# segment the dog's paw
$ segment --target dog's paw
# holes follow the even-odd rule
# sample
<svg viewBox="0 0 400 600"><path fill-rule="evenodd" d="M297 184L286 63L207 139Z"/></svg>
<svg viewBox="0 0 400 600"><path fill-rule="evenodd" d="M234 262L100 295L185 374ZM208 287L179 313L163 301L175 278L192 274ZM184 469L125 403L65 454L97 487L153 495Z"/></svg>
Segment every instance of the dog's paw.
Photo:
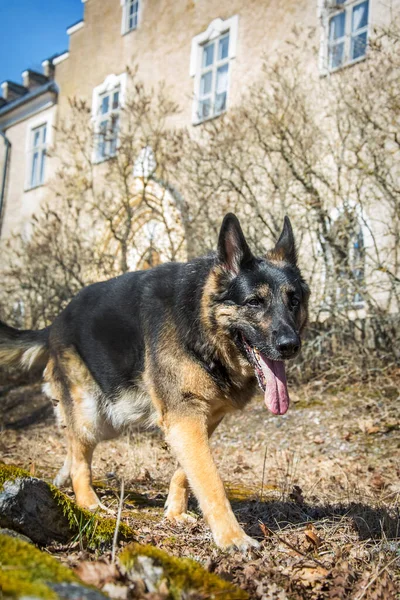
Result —
<svg viewBox="0 0 400 600"><path fill-rule="evenodd" d="M89 511L93 512L102 511L113 517L117 516L116 515L116 511L110 508L109 508L101 502L100 501L98 502L90 505L86 507Z"/></svg>
<svg viewBox="0 0 400 600"><path fill-rule="evenodd" d="M198 520L195 517L184 512L177 512L167 509L164 516L168 520L175 523L194 523Z"/></svg>
<svg viewBox="0 0 400 600"><path fill-rule="evenodd" d="M223 534L218 536L214 536L216 544L223 550L232 552L238 550L242 552L246 552L252 548L256 549L260 547L260 543L246 534L241 530L232 534L226 535Z"/></svg>
<svg viewBox="0 0 400 600"><path fill-rule="evenodd" d="M78 505L80 507L93 512L103 511L110 515L115 516L116 511L109 508L102 503L93 489L94 488L89 488L76 495L76 502Z"/></svg>
<svg viewBox="0 0 400 600"><path fill-rule="evenodd" d="M53 481L53 485L58 488L71 486L70 485L72 484L71 478L69 472L70 471L66 472L61 469L57 474Z"/></svg>

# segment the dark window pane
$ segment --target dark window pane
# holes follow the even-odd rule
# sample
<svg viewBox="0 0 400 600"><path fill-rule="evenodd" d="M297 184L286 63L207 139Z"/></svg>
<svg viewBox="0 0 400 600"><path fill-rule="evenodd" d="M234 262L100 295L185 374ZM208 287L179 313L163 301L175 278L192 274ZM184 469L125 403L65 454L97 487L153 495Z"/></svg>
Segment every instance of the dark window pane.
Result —
<svg viewBox="0 0 400 600"><path fill-rule="evenodd" d="M352 37L351 44L351 59L354 60L363 56L366 54L367 38L367 32L362 33L357 36Z"/></svg>
<svg viewBox="0 0 400 600"><path fill-rule="evenodd" d="M210 44L209 44L203 48L203 59L202 64L203 68L212 65L214 61L214 43Z"/></svg>
<svg viewBox="0 0 400 600"><path fill-rule="evenodd" d="M103 96L101 103L101 114L105 114L108 112L109 108L109 96L107 95L105 96Z"/></svg>
<svg viewBox="0 0 400 600"><path fill-rule="evenodd" d="M226 91L221 93L217 93L215 99L215 113L219 113L223 112L226 108L226 103L227 95Z"/></svg>
<svg viewBox="0 0 400 600"><path fill-rule="evenodd" d="M211 92L212 82L212 71L210 71L202 75L200 83L200 96L202 97L210 93Z"/></svg>
<svg viewBox="0 0 400 600"><path fill-rule="evenodd" d="M130 17L129 22L129 30L136 29L137 25L137 13L134 14L134 15Z"/></svg>
<svg viewBox="0 0 400 600"><path fill-rule="evenodd" d="M199 106L198 118L201 120L205 119L209 117L211 113L211 103L210 99L208 99L200 101Z"/></svg>
<svg viewBox="0 0 400 600"><path fill-rule="evenodd" d="M113 95L113 100L112 107L113 109L117 109L119 106L119 91L115 91Z"/></svg>
<svg viewBox="0 0 400 600"><path fill-rule="evenodd" d="M33 131L33 147L37 147L40 143L40 131L41 130L37 129Z"/></svg>
<svg viewBox="0 0 400 600"><path fill-rule="evenodd" d="M369 2L365 1L358 5L353 8L352 15L352 33L362 28L367 26L368 22Z"/></svg>
<svg viewBox="0 0 400 600"><path fill-rule="evenodd" d="M229 51L229 35L227 35L219 40L218 55L218 60L222 60L228 57Z"/></svg>
<svg viewBox="0 0 400 600"><path fill-rule="evenodd" d="M229 66L230 65L226 64L217 69L217 74L216 91L217 93L221 93L227 91L228 87L228 70Z"/></svg>
<svg viewBox="0 0 400 600"><path fill-rule="evenodd" d="M39 156L38 152L34 152L32 160L31 181L31 187L35 187L37 184L37 176L38 164Z"/></svg>
<svg viewBox="0 0 400 600"><path fill-rule="evenodd" d="M337 40L345 35L345 12L341 12L330 19L329 24L329 37L330 41Z"/></svg>
<svg viewBox="0 0 400 600"><path fill-rule="evenodd" d="M41 154L41 160L40 171L39 182L41 185L44 181L44 170L45 166L46 154L44 150L43 150Z"/></svg>
<svg viewBox="0 0 400 600"><path fill-rule="evenodd" d="M329 65L331 69L338 68L343 64L344 56L344 42L341 42L330 47L329 52Z"/></svg>

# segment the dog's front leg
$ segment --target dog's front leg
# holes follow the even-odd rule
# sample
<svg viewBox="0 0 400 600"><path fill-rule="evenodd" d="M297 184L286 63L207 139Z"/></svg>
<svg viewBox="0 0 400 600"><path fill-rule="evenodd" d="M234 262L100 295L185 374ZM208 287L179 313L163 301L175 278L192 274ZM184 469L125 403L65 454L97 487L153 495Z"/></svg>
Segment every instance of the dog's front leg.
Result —
<svg viewBox="0 0 400 600"><path fill-rule="evenodd" d="M170 483L168 497L165 506L166 509L165 516L168 520L180 522L192 520L191 516L187 514L187 510L189 493L189 483L184 470L180 467L178 467L173 476ZM210 437L224 418L220 417L208 424L208 437Z"/></svg>
<svg viewBox="0 0 400 600"><path fill-rule="evenodd" d="M236 519L227 498L223 484L212 456L208 440L208 430L205 416L201 415L187 416L167 415L164 419L164 426L167 440L173 450L176 454L179 462L186 474L190 485L199 501L200 507L212 531L214 539L217 545L224 549L234 547L244 550L251 546L258 546L257 542L245 534Z"/></svg>

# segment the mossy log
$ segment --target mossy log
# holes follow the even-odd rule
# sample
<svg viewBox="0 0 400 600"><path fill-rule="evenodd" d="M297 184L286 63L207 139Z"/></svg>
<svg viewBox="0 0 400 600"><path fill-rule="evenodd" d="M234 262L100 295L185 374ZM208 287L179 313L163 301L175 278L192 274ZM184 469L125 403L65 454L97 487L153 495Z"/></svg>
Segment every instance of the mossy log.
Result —
<svg viewBox="0 0 400 600"><path fill-rule="evenodd" d="M169 555L164 551L149 545L143 546L137 543L131 543L119 554L119 563L121 571L134 581L139 579L144 581L149 592L157 592L161 585L168 590L168 597L174 600L182 600L192 593L198 598L234 600L245 600L249 598L248 594L234 585L207 571L196 561L186 558L179 558Z"/></svg>
<svg viewBox="0 0 400 600"><path fill-rule="evenodd" d="M55 541L65 543L77 538L88 547L94 548L112 544L116 523L113 518L105 518L100 515L80 508L69 497L53 486L42 480L35 477L31 477L29 473L15 466L0 464L0 527L9 528L27 536L35 543L42 546ZM134 531L122 522L119 528L119 538L127 541L134 539Z"/></svg>
<svg viewBox="0 0 400 600"><path fill-rule="evenodd" d="M1 559L0 582L1 597L5 600L12 600L21 598L30 598L50 600L79 598L81 600L106 600L105 595L83 584L71 570L61 564L53 557L43 552L26 542L4 535L0 535L0 553Z"/></svg>

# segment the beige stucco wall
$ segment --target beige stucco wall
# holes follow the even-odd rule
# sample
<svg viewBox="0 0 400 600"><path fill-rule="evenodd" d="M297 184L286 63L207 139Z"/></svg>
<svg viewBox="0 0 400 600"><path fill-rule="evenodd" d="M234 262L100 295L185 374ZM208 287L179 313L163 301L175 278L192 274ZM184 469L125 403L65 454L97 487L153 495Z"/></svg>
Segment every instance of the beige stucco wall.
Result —
<svg viewBox="0 0 400 600"><path fill-rule="evenodd" d="M239 19L236 57L231 62L230 84L228 106L236 104L250 84L260 76L263 56L273 54L291 37L294 26L308 32L315 30L314 44L318 46L321 33L318 7L322 0L251 0L245 2L237 0L175 0L140 0L141 9L138 29L125 35L121 34L122 9L120 0L86 0L85 5L84 26L71 33L68 57L56 66L56 81L59 88L59 106L43 111L40 116L45 120L52 115L53 119L68 115L68 98L72 96L84 97L91 104L93 89L102 83L109 74L121 74L127 66L138 65L140 78L148 88L164 81L169 95L182 109L174 121L177 126L191 126L194 81L189 72L192 38L205 30L218 17L224 20L238 14ZM46 186L25 192L26 156L26 142L31 118L9 128L6 132L12 143L12 152L1 245L13 231L21 231L47 195ZM387 25L393 16L400 13L400 0L370 0L370 27ZM317 54L304 55L304 68L318 71L319 67ZM46 182L55 171L49 160L46 169Z"/></svg>
<svg viewBox="0 0 400 600"><path fill-rule="evenodd" d="M229 100L231 105L238 101L242 93L260 73L263 52L272 52L288 37L293 26L300 23L306 28L317 26L317 6L313 0L285 0L281 2L251 0L245 3L235 0L216 3L210 0L195 1L143 0L139 26L137 30L121 36L122 9L119 0L88 0L85 4L85 26L71 35L69 57L57 66L56 78L61 90L60 102L61 114L65 112L67 96L79 95L91 101L93 88L101 83L110 74L120 74L126 65L139 67L139 77L149 87L165 81L168 93L180 106L182 111L177 120L177 125L190 125L192 118L192 98L194 91L194 80L189 74L191 43L194 36L206 30L211 21L218 17L224 20L237 14L239 19L237 55L232 64Z"/></svg>
<svg viewBox="0 0 400 600"><path fill-rule="evenodd" d="M249 0L245 2L237 0L223 0L217 3L212 0L176 0L141 0L141 9L139 25L137 30L121 35L122 8L119 0L86 0L85 5L84 26L70 35L69 57L57 66L56 78L61 90L60 100L61 114L65 112L68 96L79 96L91 100L93 88L103 82L107 75L121 73L127 65L139 67L139 77L149 88L164 80L171 98L179 104L182 110L177 120L177 125L190 125L192 121L192 99L194 91L194 81L189 72L191 43L194 36L206 30L211 21L217 18L225 20L234 15L239 15L237 50L236 58L232 62L229 98L230 106L239 101L242 94L255 79L260 76L263 56L272 54L292 36L293 28L303 29L308 33L312 30L316 31L315 43L318 47L321 31L318 6L321 0ZM388 24L393 15L400 12L400 0L394 0L388 3L381 0L370 0L370 20L371 28ZM314 55L305 56L305 68L319 70L318 57Z"/></svg>

